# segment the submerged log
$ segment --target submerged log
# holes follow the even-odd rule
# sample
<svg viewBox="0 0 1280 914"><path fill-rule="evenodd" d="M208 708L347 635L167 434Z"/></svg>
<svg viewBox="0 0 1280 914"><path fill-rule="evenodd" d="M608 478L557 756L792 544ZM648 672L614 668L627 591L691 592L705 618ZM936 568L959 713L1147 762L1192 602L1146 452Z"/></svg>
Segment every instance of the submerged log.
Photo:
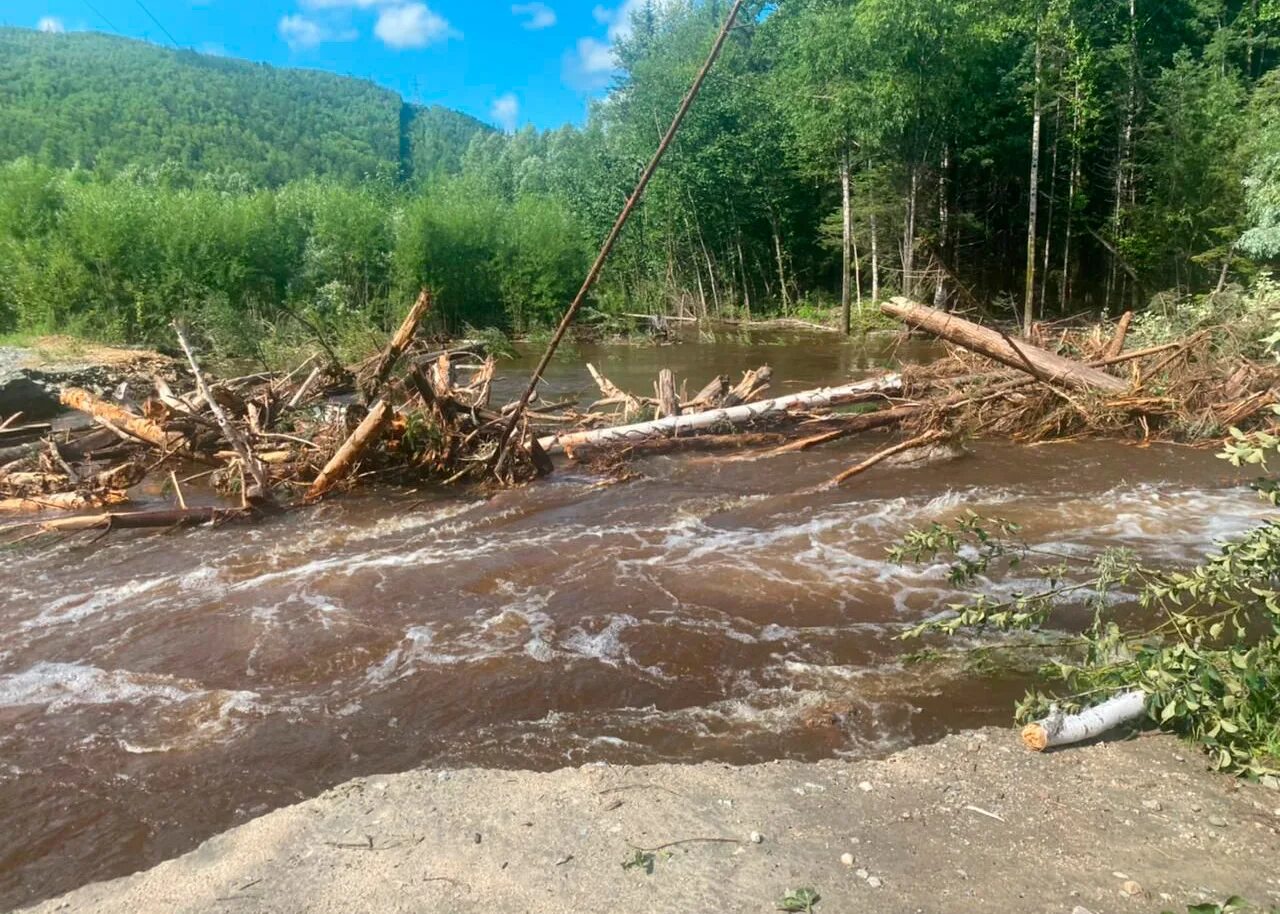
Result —
<svg viewBox="0 0 1280 914"><path fill-rule="evenodd" d="M230 520L243 519L253 516L253 510L245 508L222 508L207 506L134 512L112 512L42 521L39 526L47 532L74 532L97 529L129 529L168 528L193 524L214 523Z"/></svg>
<svg viewBox="0 0 1280 914"><path fill-rule="evenodd" d="M307 491L305 500L313 501L321 497L350 472L364 450L377 439L391 418L393 410L385 400L379 400L370 408L369 412L325 466Z"/></svg>
<svg viewBox="0 0 1280 914"><path fill-rule="evenodd" d="M919 328L1011 367L1025 371L1040 380L1059 383L1082 390L1095 390L1107 393L1121 393L1129 387L1126 382L1100 370L1041 349L1023 341L1016 341L1007 334L979 325L956 316L899 297L881 304L881 310L911 326Z"/></svg>
<svg viewBox="0 0 1280 914"><path fill-rule="evenodd" d="M544 449L552 453L587 444L628 444L651 437L674 436L683 433L695 433L724 425L737 426L759 420L780 418L795 410L825 409L834 406L881 398L901 388L901 377L895 373L840 387L812 390L747 404L692 413L645 422L545 437L539 440Z"/></svg>
<svg viewBox="0 0 1280 914"><path fill-rule="evenodd" d="M1025 725L1021 734L1024 744L1037 751L1088 740L1122 724L1142 718L1146 712L1146 693L1140 690L1134 690L1117 695L1098 705L1086 709L1076 714L1067 715L1057 711L1040 721Z"/></svg>
<svg viewBox="0 0 1280 914"><path fill-rule="evenodd" d="M827 485L831 487L839 486L849 479L870 469L884 460L903 452L936 443L950 436L948 432L941 430L933 430L883 449L856 465L842 472L831 479Z"/></svg>

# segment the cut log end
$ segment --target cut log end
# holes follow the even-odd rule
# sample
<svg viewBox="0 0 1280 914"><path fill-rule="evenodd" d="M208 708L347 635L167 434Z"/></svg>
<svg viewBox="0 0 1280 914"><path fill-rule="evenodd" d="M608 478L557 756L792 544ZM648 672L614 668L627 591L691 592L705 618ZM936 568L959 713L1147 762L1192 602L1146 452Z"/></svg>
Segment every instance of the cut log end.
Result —
<svg viewBox="0 0 1280 914"><path fill-rule="evenodd" d="M1023 727L1021 734L1022 741L1027 748L1039 752L1044 752L1048 747L1049 737L1044 727L1039 723L1030 723Z"/></svg>

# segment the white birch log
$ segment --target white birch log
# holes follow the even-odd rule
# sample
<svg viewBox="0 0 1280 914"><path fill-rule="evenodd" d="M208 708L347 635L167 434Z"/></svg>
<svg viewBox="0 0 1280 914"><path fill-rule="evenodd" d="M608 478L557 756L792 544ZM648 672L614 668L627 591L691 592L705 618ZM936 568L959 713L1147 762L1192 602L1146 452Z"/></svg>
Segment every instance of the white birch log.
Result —
<svg viewBox="0 0 1280 914"><path fill-rule="evenodd" d="M1146 692L1135 690L1117 695L1098 705L1086 709L1076 714L1066 715L1056 709L1043 720L1026 725L1021 732L1023 742L1030 748L1037 751L1043 751L1048 748L1085 741L1125 723L1139 719L1145 715Z"/></svg>
<svg viewBox="0 0 1280 914"><path fill-rule="evenodd" d="M768 400L670 417L658 420L544 437L538 443L550 454L587 444L623 444L661 436L673 436L707 430L724 424L740 425L763 419L780 417L794 410L815 410L870 399L878 395L886 395L901 388L901 377L897 374L888 374L865 381L839 387L805 391Z"/></svg>

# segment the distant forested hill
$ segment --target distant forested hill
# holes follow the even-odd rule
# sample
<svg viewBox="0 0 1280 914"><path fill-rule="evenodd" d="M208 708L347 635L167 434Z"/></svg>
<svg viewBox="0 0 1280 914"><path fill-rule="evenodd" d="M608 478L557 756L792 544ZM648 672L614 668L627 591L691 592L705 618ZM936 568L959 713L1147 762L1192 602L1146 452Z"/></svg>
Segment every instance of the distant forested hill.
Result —
<svg viewBox="0 0 1280 914"><path fill-rule="evenodd" d="M316 174L357 181L375 175L406 178L456 170L472 135L489 127L463 114L439 107L422 108L405 103L396 93L366 81L318 71L283 69L94 33L49 34L8 28L0 29L0 161L27 155L55 167L78 165L111 172L130 166L153 166L172 161L194 171L242 173L256 184L275 185Z"/></svg>

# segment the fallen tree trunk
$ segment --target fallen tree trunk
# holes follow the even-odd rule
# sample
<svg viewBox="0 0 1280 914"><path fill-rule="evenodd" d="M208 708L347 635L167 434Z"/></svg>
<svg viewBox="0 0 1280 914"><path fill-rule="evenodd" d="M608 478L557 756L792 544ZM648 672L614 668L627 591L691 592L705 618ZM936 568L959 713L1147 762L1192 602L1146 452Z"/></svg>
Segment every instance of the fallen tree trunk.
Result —
<svg viewBox="0 0 1280 914"><path fill-rule="evenodd" d="M1117 695L1098 705L1086 709L1076 714L1067 715L1057 711L1040 721L1025 725L1021 734L1024 744L1037 751L1088 740L1122 724L1140 719L1146 712L1146 693L1139 689Z"/></svg>
<svg viewBox="0 0 1280 914"><path fill-rule="evenodd" d="M1041 349L1023 341L1015 341L1006 334L900 297L881 304L882 312L899 319L910 326L919 328L1013 368L1025 371L1040 380L1064 384L1077 389L1116 393L1124 392L1128 387L1126 382L1100 370Z"/></svg>
<svg viewBox="0 0 1280 914"><path fill-rule="evenodd" d="M165 452L183 451L187 449L184 435L168 432L157 423L137 415L121 406L108 402L81 388L67 387L60 392L60 399L63 405L84 413L103 424L117 428L133 437L158 448Z"/></svg>
<svg viewBox="0 0 1280 914"><path fill-rule="evenodd" d="M1133 311L1125 311L1118 321L1114 334L1103 354L1106 359L1114 358L1120 355L1123 350L1127 335L1134 316Z"/></svg>
<svg viewBox="0 0 1280 914"><path fill-rule="evenodd" d="M652 437L670 436L716 428L721 425L741 425L758 420L783 417L792 410L821 409L883 397L901 387L901 377L895 373L840 387L807 391L753 403L692 413L639 423L544 437L539 442L548 453L568 450L581 445L626 444Z"/></svg>
<svg viewBox="0 0 1280 914"><path fill-rule="evenodd" d="M307 501L313 501L323 496L339 481L347 475L364 450L375 441L391 418L393 410L385 400L379 400L370 408L369 412L325 466L309 488L305 497Z"/></svg>

